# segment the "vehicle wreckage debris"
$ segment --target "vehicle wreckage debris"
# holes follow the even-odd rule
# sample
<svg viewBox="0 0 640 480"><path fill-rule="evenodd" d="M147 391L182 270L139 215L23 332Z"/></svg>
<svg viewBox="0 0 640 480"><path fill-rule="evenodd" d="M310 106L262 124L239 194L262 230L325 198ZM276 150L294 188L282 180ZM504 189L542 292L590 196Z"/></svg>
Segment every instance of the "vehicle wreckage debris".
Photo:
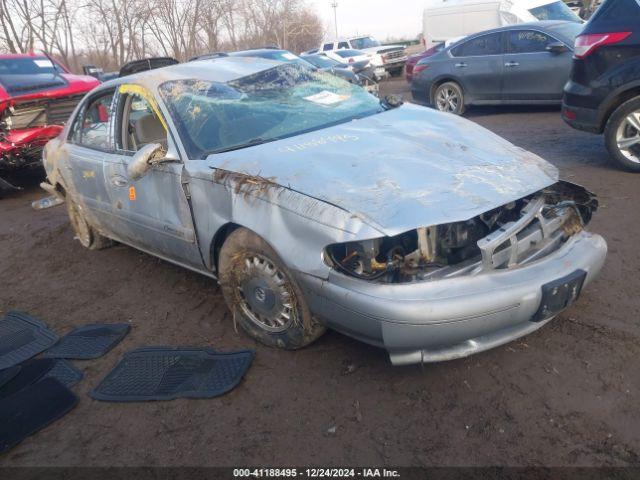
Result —
<svg viewBox="0 0 640 480"><path fill-rule="evenodd" d="M19 364L28 359L33 357L54 345L58 339L57 335L46 328L45 324L40 320L21 312L13 311L6 314L0 321L0 369L5 369Z"/></svg>
<svg viewBox="0 0 640 480"><path fill-rule="evenodd" d="M54 196L49 196L33 202L32 203L32 208L35 210L42 210L54 207L63 204L64 200L62 198Z"/></svg>
<svg viewBox="0 0 640 480"><path fill-rule="evenodd" d="M100 324L80 327L70 332L44 354L44 358L59 358L64 359L87 360L101 357L107 353L112 349L127 335L131 327L127 324Z"/></svg>
<svg viewBox="0 0 640 480"><path fill-rule="evenodd" d="M16 445L26 438L59 419L76 406L78 399L74 393L54 378L45 378L28 386L7 398L0 400L0 454Z"/></svg>
<svg viewBox="0 0 640 480"><path fill-rule="evenodd" d="M127 353L122 360L90 394L92 398L103 401L122 402L160 401L181 398L212 398L225 394L238 385L250 366L255 355L254 351L241 351L229 353L219 353L209 348L146 347Z"/></svg>

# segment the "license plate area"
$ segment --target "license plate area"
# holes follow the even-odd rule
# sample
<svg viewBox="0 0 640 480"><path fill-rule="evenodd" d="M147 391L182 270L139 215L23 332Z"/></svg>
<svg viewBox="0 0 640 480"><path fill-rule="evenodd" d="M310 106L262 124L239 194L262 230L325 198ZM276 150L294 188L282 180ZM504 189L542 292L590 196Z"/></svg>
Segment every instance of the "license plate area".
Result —
<svg viewBox="0 0 640 480"><path fill-rule="evenodd" d="M564 310L573 304L580 296L587 274L584 270L577 270L567 276L555 281L546 284L542 286L542 298L539 309L532 319L533 322L539 322L551 318Z"/></svg>

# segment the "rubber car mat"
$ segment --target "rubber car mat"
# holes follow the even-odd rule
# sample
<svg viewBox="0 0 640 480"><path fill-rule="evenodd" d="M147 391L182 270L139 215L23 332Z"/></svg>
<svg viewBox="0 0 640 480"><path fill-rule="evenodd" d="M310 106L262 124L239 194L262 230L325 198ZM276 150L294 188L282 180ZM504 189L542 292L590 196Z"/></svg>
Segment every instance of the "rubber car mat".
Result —
<svg viewBox="0 0 640 480"><path fill-rule="evenodd" d="M78 399L69 389L53 378L46 378L26 387L10 397L0 400L0 454L16 445L29 436L35 433L63 416L76 406Z"/></svg>
<svg viewBox="0 0 640 480"><path fill-rule="evenodd" d="M57 359L53 367L45 376L45 378L56 378L60 383L69 388L77 384L83 377L83 373L66 360L61 359Z"/></svg>
<svg viewBox="0 0 640 480"><path fill-rule="evenodd" d="M64 360L50 359L34 359L21 364L17 375L0 387L0 400L13 395L30 385L34 384L44 378L55 378L63 385L69 388L77 383L84 375L68 362Z"/></svg>
<svg viewBox="0 0 640 480"><path fill-rule="evenodd" d="M56 358L85 360L98 358L104 355L117 345L127 334L130 330L129 324L112 324L110 325L88 325L75 329L62 338L59 342L42 355L47 358Z"/></svg>
<svg viewBox="0 0 640 480"><path fill-rule="evenodd" d="M17 365L51 347L57 342L58 338L53 332L49 331L41 320L21 312L12 311L6 314L0 321L0 369L8 368L12 366Z"/></svg>
<svg viewBox="0 0 640 480"><path fill-rule="evenodd" d="M119 363L89 396L97 400L117 402L134 402L158 400L170 400L178 398L212 398L226 393L238 385L251 364L255 355L253 351L242 351L230 353L218 353L209 348L190 348L146 347L127 353Z"/></svg>
<svg viewBox="0 0 640 480"><path fill-rule="evenodd" d="M20 371L21 367L19 366L14 366L6 369L0 370L0 389L7 383L15 377Z"/></svg>

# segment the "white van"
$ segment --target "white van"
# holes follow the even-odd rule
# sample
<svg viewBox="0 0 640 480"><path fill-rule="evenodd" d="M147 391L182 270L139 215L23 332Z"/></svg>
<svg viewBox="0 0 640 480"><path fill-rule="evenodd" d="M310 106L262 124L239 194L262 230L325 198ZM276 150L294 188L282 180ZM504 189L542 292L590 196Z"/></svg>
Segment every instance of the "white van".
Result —
<svg viewBox="0 0 640 480"><path fill-rule="evenodd" d="M424 11L423 24L424 41L426 48L430 48L438 44L454 38L462 37L485 30L518 23L546 20L566 20L580 22L582 21L562 0L427 0L427 5Z"/></svg>

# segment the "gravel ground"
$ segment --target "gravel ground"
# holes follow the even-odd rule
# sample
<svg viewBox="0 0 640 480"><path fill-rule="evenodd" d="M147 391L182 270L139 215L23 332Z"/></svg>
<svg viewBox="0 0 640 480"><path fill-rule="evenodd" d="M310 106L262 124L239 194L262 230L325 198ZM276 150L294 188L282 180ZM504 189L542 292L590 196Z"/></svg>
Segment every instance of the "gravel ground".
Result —
<svg viewBox="0 0 640 480"><path fill-rule="evenodd" d="M518 342L467 359L423 367L392 368L384 352L331 332L307 349L293 353L270 350L236 332L215 282L122 245L100 252L85 251L73 238L63 206L36 213L29 203L43 195L34 184L16 196L0 201L0 312L19 308L41 317L59 334L86 323L130 321L132 333L103 359L76 363L86 375L76 389L81 401L72 412L0 458L0 466L140 466L318 465L471 466L500 465L638 465L640 461L640 417L637 413L640 382L640 298L640 255L635 238L640 238L638 177L616 170L608 162L602 138L574 131L562 123L557 109L473 108L467 117L558 165L564 177L597 192L602 206L590 228L608 239L611 253L600 278L585 291L579 303L538 332ZM257 358L242 384L224 397L211 400L179 400L165 403L113 404L96 402L86 395L110 371L124 352L148 345L211 346L222 351L249 348L257 350ZM383 92L408 93L406 83L399 79L383 85Z"/></svg>

